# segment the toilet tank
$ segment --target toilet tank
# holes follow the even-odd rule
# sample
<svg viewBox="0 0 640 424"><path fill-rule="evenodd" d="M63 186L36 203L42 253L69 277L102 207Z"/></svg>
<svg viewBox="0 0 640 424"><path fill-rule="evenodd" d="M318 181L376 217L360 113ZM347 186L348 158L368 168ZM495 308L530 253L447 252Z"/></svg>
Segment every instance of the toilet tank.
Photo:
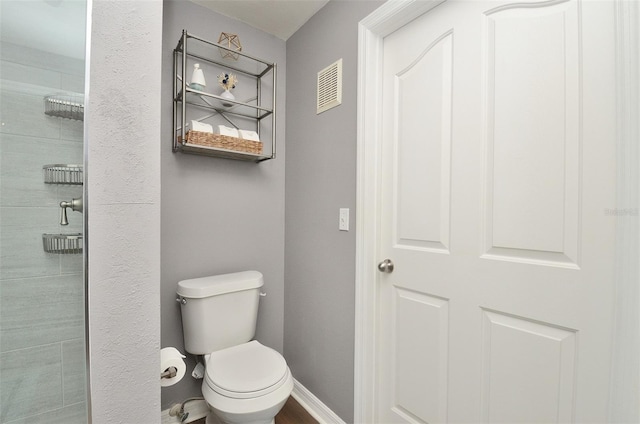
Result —
<svg viewBox="0 0 640 424"><path fill-rule="evenodd" d="M186 351L193 354L206 354L229 347L241 344L252 340L255 334L260 293L260 289L263 285L263 275L257 271L246 271L235 273L179 281L177 292L181 306L181 310L184 341Z"/></svg>

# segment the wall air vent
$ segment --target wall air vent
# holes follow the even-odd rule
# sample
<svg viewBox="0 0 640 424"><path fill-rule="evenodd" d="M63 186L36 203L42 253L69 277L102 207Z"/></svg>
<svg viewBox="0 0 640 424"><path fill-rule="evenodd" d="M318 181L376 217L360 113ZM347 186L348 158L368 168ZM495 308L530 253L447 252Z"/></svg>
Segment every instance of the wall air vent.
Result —
<svg viewBox="0 0 640 424"><path fill-rule="evenodd" d="M342 100L342 59L339 60L319 72L318 71L317 84L317 114L319 114L341 104Z"/></svg>

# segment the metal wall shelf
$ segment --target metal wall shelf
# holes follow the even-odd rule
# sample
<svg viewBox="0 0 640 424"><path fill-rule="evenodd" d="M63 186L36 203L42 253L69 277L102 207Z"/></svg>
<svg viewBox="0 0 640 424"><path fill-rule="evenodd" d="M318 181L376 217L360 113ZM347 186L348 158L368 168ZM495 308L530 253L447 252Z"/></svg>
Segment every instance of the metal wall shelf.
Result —
<svg viewBox="0 0 640 424"><path fill-rule="evenodd" d="M260 120L272 114L273 110L233 100L226 99L216 95L192 89L188 87L186 89L187 94L186 99L187 104L211 110L228 115L242 116L248 118ZM181 92L177 97L182 100Z"/></svg>
<svg viewBox="0 0 640 424"><path fill-rule="evenodd" d="M201 155L206 156L218 157L237 160L255 162L263 162L261 161L272 159L272 157L268 156L250 153L204 146L188 143L182 145L180 150L184 153Z"/></svg>
<svg viewBox="0 0 640 424"><path fill-rule="evenodd" d="M275 111L276 95L277 65L230 48L201 38L184 30L174 51L174 73L172 150L177 152L256 162L274 159L276 155L276 115ZM189 143L187 135L192 120L214 124L231 125L237 129L254 130L258 133L265 150L262 154L249 153ZM208 85L204 91L192 89L188 83L190 68L195 62L205 69L211 79L211 72L218 73L234 72L238 74L244 94L234 94L242 99L230 100L211 92L217 84ZM223 58L223 52L231 52L235 59Z"/></svg>

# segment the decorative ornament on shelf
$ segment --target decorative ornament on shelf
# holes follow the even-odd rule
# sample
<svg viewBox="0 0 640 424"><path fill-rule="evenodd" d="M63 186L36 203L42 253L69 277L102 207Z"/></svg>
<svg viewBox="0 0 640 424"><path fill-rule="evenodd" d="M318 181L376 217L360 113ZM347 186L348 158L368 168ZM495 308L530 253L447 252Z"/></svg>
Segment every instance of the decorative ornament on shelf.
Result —
<svg viewBox="0 0 640 424"><path fill-rule="evenodd" d="M189 86L191 88L196 90L203 91L206 86L206 83L203 72L200 68L198 63L194 64L194 68Z"/></svg>
<svg viewBox="0 0 640 424"><path fill-rule="evenodd" d="M243 50L238 35L222 32L219 38L218 44L228 48L239 52ZM219 52L223 59L227 59L238 60L239 55L231 51L225 49L219 48Z"/></svg>
<svg viewBox="0 0 640 424"><path fill-rule="evenodd" d="M225 90L219 96L228 100L235 100L235 96L229 91L235 88L237 83L237 78L234 74L226 73L218 75L218 84ZM223 103L223 106L227 107L231 107L233 105L230 103Z"/></svg>

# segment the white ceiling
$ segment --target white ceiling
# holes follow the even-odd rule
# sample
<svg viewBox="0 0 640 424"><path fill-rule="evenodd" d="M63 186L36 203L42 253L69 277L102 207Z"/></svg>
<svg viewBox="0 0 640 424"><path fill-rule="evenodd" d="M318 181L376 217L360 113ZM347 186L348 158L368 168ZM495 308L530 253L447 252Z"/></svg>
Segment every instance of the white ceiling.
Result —
<svg viewBox="0 0 640 424"><path fill-rule="evenodd" d="M3 41L80 59L85 57L85 32L86 0L0 0L0 37ZM194 2L226 16L232 17L281 39L286 40L330 0L191 0Z"/></svg>
<svg viewBox="0 0 640 424"><path fill-rule="evenodd" d="M237 19L251 26L273 35L281 39L286 40L292 35L318 11L330 1L328 0L205 0L190 0L196 3L223 15Z"/></svg>

